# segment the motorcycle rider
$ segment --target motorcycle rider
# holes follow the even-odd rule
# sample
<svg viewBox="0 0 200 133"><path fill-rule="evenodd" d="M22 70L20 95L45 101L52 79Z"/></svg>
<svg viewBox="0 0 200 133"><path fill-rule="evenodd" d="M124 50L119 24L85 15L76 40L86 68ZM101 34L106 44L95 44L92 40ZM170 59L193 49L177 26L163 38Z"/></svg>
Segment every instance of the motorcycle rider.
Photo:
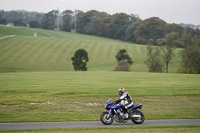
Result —
<svg viewBox="0 0 200 133"><path fill-rule="evenodd" d="M113 102L113 104L117 104L123 101L122 105L123 103L124 105L123 111L124 113L124 118L126 118L127 120L128 116L128 112L129 113L128 109L129 109L133 106L133 102L131 97L127 91L126 93L124 88L119 88L118 91L120 98Z"/></svg>

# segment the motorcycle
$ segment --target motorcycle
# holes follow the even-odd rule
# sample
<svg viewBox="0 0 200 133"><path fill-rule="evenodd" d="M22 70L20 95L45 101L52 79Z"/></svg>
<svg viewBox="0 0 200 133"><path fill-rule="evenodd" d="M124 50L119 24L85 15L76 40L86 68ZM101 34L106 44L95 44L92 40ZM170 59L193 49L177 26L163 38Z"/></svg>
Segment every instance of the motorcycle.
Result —
<svg viewBox="0 0 200 133"><path fill-rule="evenodd" d="M128 119L123 112L124 105L120 104L116 104L116 105L111 103L111 100L113 99L109 99L105 104L105 109L109 110L107 111L105 111L101 114L100 119L103 124L108 125L112 124L114 120L117 122L121 123L125 123L130 119L131 119L133 123L138 124L142 124L144 122L145 118L144 114L140 111L137 109L142 109L142 106L144 105L140 104L136 105L130 108L128 112Z"/></svg>

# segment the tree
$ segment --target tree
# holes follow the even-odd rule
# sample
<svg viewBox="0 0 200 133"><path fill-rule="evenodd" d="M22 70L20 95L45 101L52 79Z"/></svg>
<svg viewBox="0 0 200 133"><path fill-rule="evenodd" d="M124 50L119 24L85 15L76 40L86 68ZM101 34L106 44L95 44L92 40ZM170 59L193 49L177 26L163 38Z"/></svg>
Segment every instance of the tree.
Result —
<svg viewBox="0 0 200 133"><path fill-rule="evenodd" d="M166 65L166 73L168 73L168 66L171 60L173 55L173 51L175 50L177 42L178 43L179 43L178 38L178 34L177 32L173 32L168 34L164 37L166 38L158 39L157 42L159 44L160 48L161 49L163 54L162 55L164 61Z"/></svg>
<svg viewBox="0 0 200 133"><path fill-rule="evenodd" d="M15 11L0 11L0 19L4 19L8 22L6 23L14 23L14 21L22 19L25 24L29 24L32 21L40 21L41 17L42 19L43 13L31 12L26 11L22 10L17 10Z"/></svg>
<svg viewBox="0 0 200 133"><path fill-rule="evenodd" d="M185 46L184 50L182 52L182 61L181 65L180 72L187 73L189 73L200 74L200 36L191 37L193 36L191 34L187 34L184 38Z"/></svg>
<svg viewBox="0 0 200 133"><path fill-rule="evenodd" d="M74 70L77 71L87 71L87 66L86 68L87 63L89 60L87 51L84 50L84 49L80 49L76 51L74 55L75 56L71 58L73 66L74 66Z"/></svg>
<svg viewBox="0 0 200 133"><path fill-rule="evenodd" d="M14 26L26 26L26 25L20 18L19 20L15 20L14 22Z"/></svg>
<svg viewBox="0 0 200 133"><path fill-rule="evenodd" d="M128 26L130 23L129 19L129 15L128 15L124 13L117 13L113 15L112 18L111 24L110 27L113 32L113 34L112 38L118 39L122 39L122 40L124 39L125 31Z"/></svg>
<svg viewBox="0 0 200 133"><path fill-rule="evenodd" d="M57 10L53 10L49 12L45 14L44 14L40 22L42 28L47 29L54 29L56 27L55 22L57 17L58 11Z"/></svg>
<svg viewBox="0 0 200 133"><path fill-rule="evenodd" d="M61 30L66 31L71 31L72 27L72 18L73 12L70 10L66 10L62 12L62 21Z"/></svg>
<svg viewBox="0 0 200 133"><path fill-rule="evenodd" d="M126 50L124 49L123 49L119 50L119 51L116 56L115 55L117 62L118 60L118 64L120 61L127 61L131 66L133 63L133 62L131 58L129 56Z"/></svg>
<svg viewBox="0 0 200 133"><path fill-rule="evenodd" d="M0 24L7 25L7 21L4 19L0 19Z"/></svg>
<svg viewBox="0 0 200 133"><path fill-rule="evenodd" d="M135 42L136 40L136 39L133 33L134 33L134 32L139 24L140 24L141 20L139 18L135 19L133 18L135 17L131 17L132 19L132 21L130 25L128 26L127 27L125 33L124 40L127 41Z"/></svg>
<svg viewBox="0 0 200 133"><path fill-rule="evenodd" d="M152 17L152 18L147 19L141 22L139 26L138 25L135 31L134 30L134 35L136 39L136 42L139 43L147 44L149 40L150 39L154 39L152 40L156 41L156 39L163 38L165 35L165 28L166 22L162 20L161 19L156 17Z"/></svg>
<svg viewBox="0 0 200 133"><path fill-rule="evenodd" d="M31 21L29 24L30 27L33 28L39 28L40 26L38 22L39 21Z"/></svg>
<svg viewBox="0 0 200 133"><path fill-rule="evenodd" d="M89 27L91 24L92 18L93 16L97 16L99 13L99 12L95 10L90 10L92 11L89 11L85 13L81 13L78 18L79 18L79 21L77 23L77 31L80 33L84 33L91 34L90 31L91 28Z"/></svg>
<svg viewBox="0 0 200 133"><path fill-rule="evenodd" d="M149 72L161 72L159 73L163 72L164 67L162 62L160 58L161 54L159 48L154 46L154 47L149 44L147 47L147 51L148 51L147 55L148 57L146 61L145 62L145 63L149 70Z"/></svg>
<svg viewBox="0 0 200 133"><path fill-rule="evenodd" d="M165 30L166 34L174 33L172 32L176 33L176 39L177 37L176 41L176 45L175 43L176 47L181 47L182 49L183 45L183 42L179 40L183 39L182 38L182 36L186 34L186 30L181 26L177 24L168 24L167 23L166 28Z"/></svg>

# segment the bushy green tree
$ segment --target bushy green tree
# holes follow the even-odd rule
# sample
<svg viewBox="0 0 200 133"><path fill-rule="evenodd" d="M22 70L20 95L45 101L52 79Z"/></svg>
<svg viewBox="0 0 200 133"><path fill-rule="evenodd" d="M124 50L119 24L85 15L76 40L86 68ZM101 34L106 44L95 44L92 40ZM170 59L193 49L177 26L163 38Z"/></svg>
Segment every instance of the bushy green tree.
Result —
<svg viewBox="0 0 200 133"><path fill-rule="evenodd" d="M77 27L77 32L79 33L83 33L101 36L123 40L130 41L135 41L135 37L134 37L133 33L136 28L141 21L138 16L131 14L132 15L128 15L124 13L117 13L113 15L110 15L104 12L100 12L93 10L80 14L79 18L78 16Z"/></svg>
<svg viewBox="0 0 200 133"><path fill-rule="evenodd" d="M126 50L124 49L123 49L119 50L119 51L116 56L115 55L117 62L118 60L118 64L120 61L127 61L131 66L133 63L133 62L131 58L129 56Z"/></svg>
<svg viewBox="0 0 200 133"><path fill-rule="evenodd" d="M70 10L66 10L62 12L62 21L61 30L66 31L71 31L72 27L72 18L73 12Z"/></svg>
<svg viewBox="0 0 200 133"><path fill-rule="evenodd" d="M76 51L74 55L75 56L71 58L73 66L74 66L74 70L77 71L87 71L87 66L86 68L87 63L89 60L87 51L83 49L80 49Z"/></svg>
<svg viewBox="0 0 200 133"><path fill-rule="evenodd" d="M152 40L156 41L156 39L163 38L165 35L165 28L166 22L161 19L157 17L154 17L147 19L141 22L139 26L138 25L135 31L134 30L134 35L137 39L136 40L137 43L146 44L148 43L149 39L154 39Z"/></svg>
<svg viewBox="0 0 200 133"><path fill-rule="evenodd" d="M40 22L41 27L45 29L54 29L56 27L55 22L57 17L58 11L57 10L53 10L49 12L45 14L44 14Z"/></svg>
<svg viewBox="0 0 200 133"><path fill-rule="evenodd" d="M40 26L38 22L39 21L31 21L29 24L30 27L33 28L39 28Z"/></svg>
<svg viewBox="0 0 200 133"><path fill-rule="evenodd" d="M15 20L14 22L14 26L26 26L26 25L23 21L22 19L18 19L20 20Z"/></svg>

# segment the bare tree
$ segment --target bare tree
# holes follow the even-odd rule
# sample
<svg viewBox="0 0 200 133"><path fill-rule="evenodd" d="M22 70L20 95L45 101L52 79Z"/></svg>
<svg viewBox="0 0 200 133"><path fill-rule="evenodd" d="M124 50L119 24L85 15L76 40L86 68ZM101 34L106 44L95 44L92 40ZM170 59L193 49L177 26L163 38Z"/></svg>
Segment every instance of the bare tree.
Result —
<svg viewBox="0 0 200 133"><path fill-rule="evenodd" d="M166 66L166 73L168 73L168 70L169 64L173 56L173 53L176 48L176 44L178 43L178 33L176 32L172 32L170 33L165 35L165 38L159 39L157 40L157 44L158 43L163 54L162 55L164 61Z"/></svg>
<svg viewBox="0 0 200 133"><path fill-rule="evenodd" d="M148 45L147 48L147 52L148 50L147 55L148 57L146 61L145 62L145 63L149 70L149 72L161 72L159 73L163 72L164 66L163 68L163 64L160 58L161 53L160 52L159 48L154 46Z"/></svg>

